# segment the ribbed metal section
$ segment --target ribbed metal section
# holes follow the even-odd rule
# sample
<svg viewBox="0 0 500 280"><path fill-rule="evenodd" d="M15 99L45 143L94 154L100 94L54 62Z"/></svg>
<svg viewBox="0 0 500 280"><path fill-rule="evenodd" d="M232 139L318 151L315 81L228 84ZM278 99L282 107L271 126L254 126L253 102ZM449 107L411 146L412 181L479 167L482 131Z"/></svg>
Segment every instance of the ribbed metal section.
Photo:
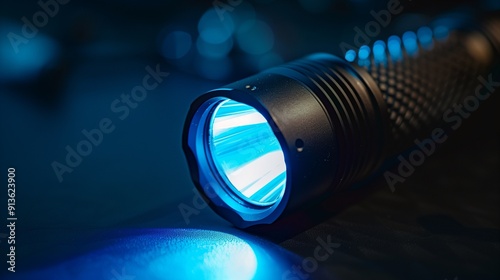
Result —
<svg viewBox="0 0 500 280"><path fill-rule="evenodd" d="M403 42L400 46L402 54L398 57L392 56L388 47L381 57L372 51L367 59L357 59L353 64L358 65L365 69L376 82L386 101L390 122L392 138L391 148L392 154L398 153L412 145L417 138L428 137L432 129L444 124L443 114L448 110L452 109L454 105L463 103L464 98L475 93L475 89L480 82L476 79L484 70L490 54L491 48L485 39L481 40L479 32L466 35L459 33L454 33L440 40L434 38L425 46L418 44L416 49L409 53Z"/></svg>
<svg viewBox="0 0 500 280"><path fill-rule="evenodd" d="M385 107L381 102L382 98L379 92L374 92L358 74L356 70L350 65L341 60L329 55L318 54L288 64L284 67L293 71L296 79L300 81L314 93L328 115L337 141L339 166L336 172L337 189L349 185L370 173L379 166L385 154L386 134Z"/></svg>

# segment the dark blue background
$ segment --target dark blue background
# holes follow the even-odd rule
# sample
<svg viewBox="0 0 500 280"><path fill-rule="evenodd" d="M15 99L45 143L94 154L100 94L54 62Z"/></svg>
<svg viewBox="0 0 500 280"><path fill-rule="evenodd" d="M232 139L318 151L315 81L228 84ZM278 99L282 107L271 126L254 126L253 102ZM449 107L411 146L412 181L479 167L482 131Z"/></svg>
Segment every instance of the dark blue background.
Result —
<svg viewBox="0 0 500 280"><path fill-rule="evenodd" d="M279 279L288 268L313 254L317 237L331 234L341 246L312 278L358 279L362 277L449 279L468 279L479 274L482 279L498 277L500 271L492 264L499 260L498 123L498 97L492 97L451 139L393 194L382 180L375 180L368 188L382 187L368 198L336 201L341 209L319 206L312 219L308 211L294 215L295 230L264 232L258 230L252 235L236 230L206 207L186 221L179 210L181 204L193 206L193 187L181 147L181 136L184 119L191 101L204 92L276 64L319 51L341 54L339 42L353 44L354 26L362 27L373 19L369 12L385 9L387 1L320 1L319 9L304 6L298 1L245 1L227 14L247 16L243 11L255 11L255 17L268 25L273 34L272 49L258 54L249 54L235 40L230 52L217 59L207 58L197 53L195 42L199 32L198 22L205 11L213 7L212 1L69 1L27 45L20 45L21 52L14 57L7 38L8 32L20 33L23 15L29 18L41 8L35 2L2 1L0 7L0 175L6 180L8 166L16 168L17 263L21 278L34 278L39 269L47 269L38 279L57 279L61 271L85 278L113 279L112 269L120 270L119 264L132 259L158 242L178 261L172 252L186 250L185 265L197 264L200 247L176 246L166 241L157 241L160 236L177 243L181 235L197 244L218 244L227 237L221 231L249 242L259 258L268 265L260 264L256 277ZM474 11L493 9L494 1L471 2L455 1L452 5L446 1L400 1L404 9L380 34L380 38L427 23L435 16L451 10ZM116 127L88 156L59 182L51 164L55 161L65 163L66 145L76 148L77 143L85 139L81 131L97 128L102 118L110 118ZM109 108L113 101L142 83L146 66L157 67L171 74L122 120ZM191 36L191 48L182 39L167 40L169 33L181 31ZM151 279L145 266L130 269L139 279ZM6 215L6 181L5 190L0 192L2 221ZM0 239L2 274L5 266L6 239ZM181 228L199 228L219 232L208 236L194 230L183 232ZM268 39L256 32L254 41L257 46ZM178 275L165 273L165 279L180 279L183 269ZM109 263L102 260L103 256L111 256ZM136 238L146 241L137 245Z"/></svg>

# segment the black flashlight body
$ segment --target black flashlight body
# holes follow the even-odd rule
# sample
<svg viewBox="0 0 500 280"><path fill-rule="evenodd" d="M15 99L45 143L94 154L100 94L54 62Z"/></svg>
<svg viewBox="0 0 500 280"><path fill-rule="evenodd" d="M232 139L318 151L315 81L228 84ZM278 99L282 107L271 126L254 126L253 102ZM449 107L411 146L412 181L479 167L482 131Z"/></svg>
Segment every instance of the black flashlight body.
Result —
<svg viewBox="0 0 500 280"><path fill-rule="evenodd" d="M307 203L346 188L374 173L387 160L415 145L415 140L427 137L446 121L446 113L456 104L462 104L467 97L474 96L479 100L484 97L479 78L488 79L488 70L497 58L500 50L500 23L493 18L474 28L452 30L444 39L433 38L429 45L418 44L411 54L402 42L399 56L395 57L387 48L382 55L372 52L351 62L329 54L316 54L270 69L203 95L193 102L186 121L183 136L183 145L194 183L212 208L220 215L239 227L273 223L281 216ZM287 169L287 185L281 201L265 209L242 201L227 203L233 197L222 193L216 170L207 166L207 151L203 148L204 130L208 129L206 120L212 105L220 98L229 98L254 107L267 119L283 150Z"/></svg>

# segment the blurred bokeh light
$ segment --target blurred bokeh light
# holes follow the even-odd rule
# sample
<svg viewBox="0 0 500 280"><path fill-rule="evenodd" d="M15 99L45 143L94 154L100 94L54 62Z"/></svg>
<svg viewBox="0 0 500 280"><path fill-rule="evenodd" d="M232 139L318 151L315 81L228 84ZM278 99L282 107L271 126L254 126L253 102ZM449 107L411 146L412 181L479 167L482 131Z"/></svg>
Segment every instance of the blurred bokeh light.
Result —
<svg viewBox="0 0 500 280"><path fill-rule="evenodd" d="M29 81L36 78L40 73L45 68L54 63L58 56L59 52L59 47L56 41L43 34L38 34L32 38L24 38L22 43L16 44L17 40L14 36L22 36L21 30L21 26L4 21L0 22L0 83L18 82Z"/></svg>

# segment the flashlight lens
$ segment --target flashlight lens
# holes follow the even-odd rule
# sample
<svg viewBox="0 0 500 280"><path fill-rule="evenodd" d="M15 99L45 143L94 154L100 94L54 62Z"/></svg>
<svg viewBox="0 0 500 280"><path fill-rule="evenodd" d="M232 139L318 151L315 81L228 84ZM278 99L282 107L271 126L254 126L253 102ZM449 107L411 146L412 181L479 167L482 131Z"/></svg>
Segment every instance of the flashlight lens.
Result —
<svg viewBox="0 0 500 280"><path fill-rule="evenodd" d="M286 184L286 166L281 146L271 127L263 115L251 106L226 98L215 107L209 124L208 154L216 170L229 190L248 203L259 206L271 206L282 198Z"/></svg>

